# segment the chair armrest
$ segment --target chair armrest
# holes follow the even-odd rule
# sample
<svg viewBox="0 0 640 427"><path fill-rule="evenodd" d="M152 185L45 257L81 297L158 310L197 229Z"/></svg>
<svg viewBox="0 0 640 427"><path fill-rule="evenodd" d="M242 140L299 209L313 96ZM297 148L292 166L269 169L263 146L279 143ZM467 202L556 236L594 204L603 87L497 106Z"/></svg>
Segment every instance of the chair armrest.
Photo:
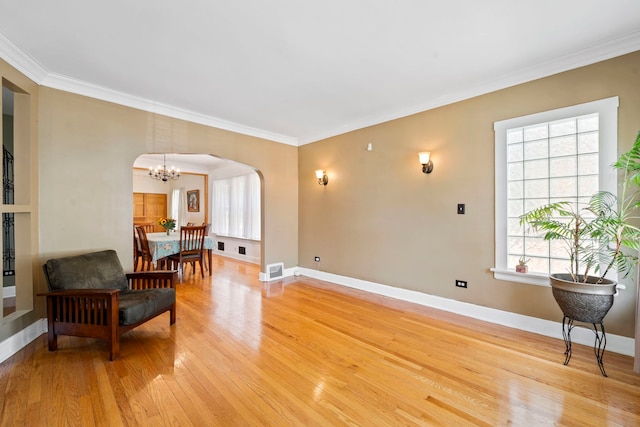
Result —
<svg viewBox="0 0 640 427"><path fill-rule="evenodd" d="M178 274L177 270L157 270L153 271L130 272L126 274L128 281L128 286L130 290L137 290L157 288L174 288L178 282Z"/></svg>

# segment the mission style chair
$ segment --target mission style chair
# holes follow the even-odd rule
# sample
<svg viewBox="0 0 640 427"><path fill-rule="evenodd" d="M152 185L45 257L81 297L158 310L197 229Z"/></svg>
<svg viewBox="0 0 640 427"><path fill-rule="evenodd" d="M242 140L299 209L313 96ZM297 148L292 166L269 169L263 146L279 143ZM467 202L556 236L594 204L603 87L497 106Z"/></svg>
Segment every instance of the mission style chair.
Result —
<svg viewBox="0 0 640 427"><path fill-rule="evenodd" d="M170 313L170 326L176 322L176 298L175 287L178 278L176 271L144 271L125 274L115 251L107 250L80 255L48 260L43 267L46 279L50 292L38 294L47 298L48 346L50 351L57 351L57 335L66 335L107 339L111 361L118 357L120 336L147 321L167 311Z"/></svg>

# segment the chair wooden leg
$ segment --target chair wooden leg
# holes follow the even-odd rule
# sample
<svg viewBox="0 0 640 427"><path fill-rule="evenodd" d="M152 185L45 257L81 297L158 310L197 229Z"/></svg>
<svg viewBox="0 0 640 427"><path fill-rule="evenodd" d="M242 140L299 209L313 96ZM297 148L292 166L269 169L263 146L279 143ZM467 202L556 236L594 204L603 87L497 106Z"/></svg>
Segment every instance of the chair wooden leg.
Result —
<svg viewBox="0 0 640 427"><path fill-rule="evenodd" d="M49 351L56 351L57 349L57 335L55 332L54 328L50 327L48 331L48 347Z"/></svg>
<svg viewBox="0 0 640 427"><path fill-rule="evenodd" d="M47 296L47 316L48 338L48 347L49 351L53 351L57 350L57 334L55 333L54 308L53 298Z"/></svg>
<svg viewBox="0 0 640 427"><path fill-rule="evenodd" d="M119 338L116 336L117 337L113 338L109 339L108 347L109 345L110 357L111 362L119 357Z"/></svg>
<svg viewBox="0 0 640 427"><path fill-rule="evenodd" d="M176 304L173 304L171 309L170 310L170 325L171 325L175 324L176 320Z"/></svg>

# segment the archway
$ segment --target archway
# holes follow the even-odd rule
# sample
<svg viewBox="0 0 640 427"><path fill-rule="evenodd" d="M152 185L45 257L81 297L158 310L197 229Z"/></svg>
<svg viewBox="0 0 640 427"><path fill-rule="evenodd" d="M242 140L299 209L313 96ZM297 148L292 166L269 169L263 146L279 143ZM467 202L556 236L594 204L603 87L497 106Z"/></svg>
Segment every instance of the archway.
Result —
<svg viewBox="0 0 640 427"><path fill-rule="evenodd" d="M138 157L133 166L134 222L142 220L149 223L150 216L162 216L156 211L140 217L140 208L144 208L141 201L141 195L154 194L166 197L166 207L163 216L178 217L178 226L188 223L211 223L211 235L215 235L216 245L214 254L262 265L262 244L264 234L262 228L262 205L264 198L261 174L252 167L206 154L168 154L145 154ZM226 184L233 193L232 197L238 198L237 191L257 191L257 200L248 207L246 202L227 206L227 214L233 217L226 220L220 218L225 212L216 207L213 195L215 191L220 197L220 187L224 189ZM151 179L149 175L149 168L165 167L165 155L167 169L174 167L180 170L180 178L166 181ZM184 198L186 208L183 213L176 206L180 191ZM191 205L187 196L191 197Z"/></svg>

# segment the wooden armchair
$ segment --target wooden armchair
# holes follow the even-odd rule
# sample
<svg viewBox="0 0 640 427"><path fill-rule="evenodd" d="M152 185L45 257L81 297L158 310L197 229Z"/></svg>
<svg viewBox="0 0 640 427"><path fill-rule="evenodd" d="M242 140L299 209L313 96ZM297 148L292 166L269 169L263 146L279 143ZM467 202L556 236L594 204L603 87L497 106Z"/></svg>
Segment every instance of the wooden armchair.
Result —
<svg viewBox="0 0 640 427"><path fill-rule="evenodd" d="M87 254L48 260L43 267L50 292L38 294L47 298L48 341L49 351L57 350L57 335L67 335L107 339L111 361L119 356L119 339L124 333L165 312L170 311L170 326L176 322L176 302L175 285L177 281L177 271L136 272L125 274L115 251L107 250Z"/></svg>

